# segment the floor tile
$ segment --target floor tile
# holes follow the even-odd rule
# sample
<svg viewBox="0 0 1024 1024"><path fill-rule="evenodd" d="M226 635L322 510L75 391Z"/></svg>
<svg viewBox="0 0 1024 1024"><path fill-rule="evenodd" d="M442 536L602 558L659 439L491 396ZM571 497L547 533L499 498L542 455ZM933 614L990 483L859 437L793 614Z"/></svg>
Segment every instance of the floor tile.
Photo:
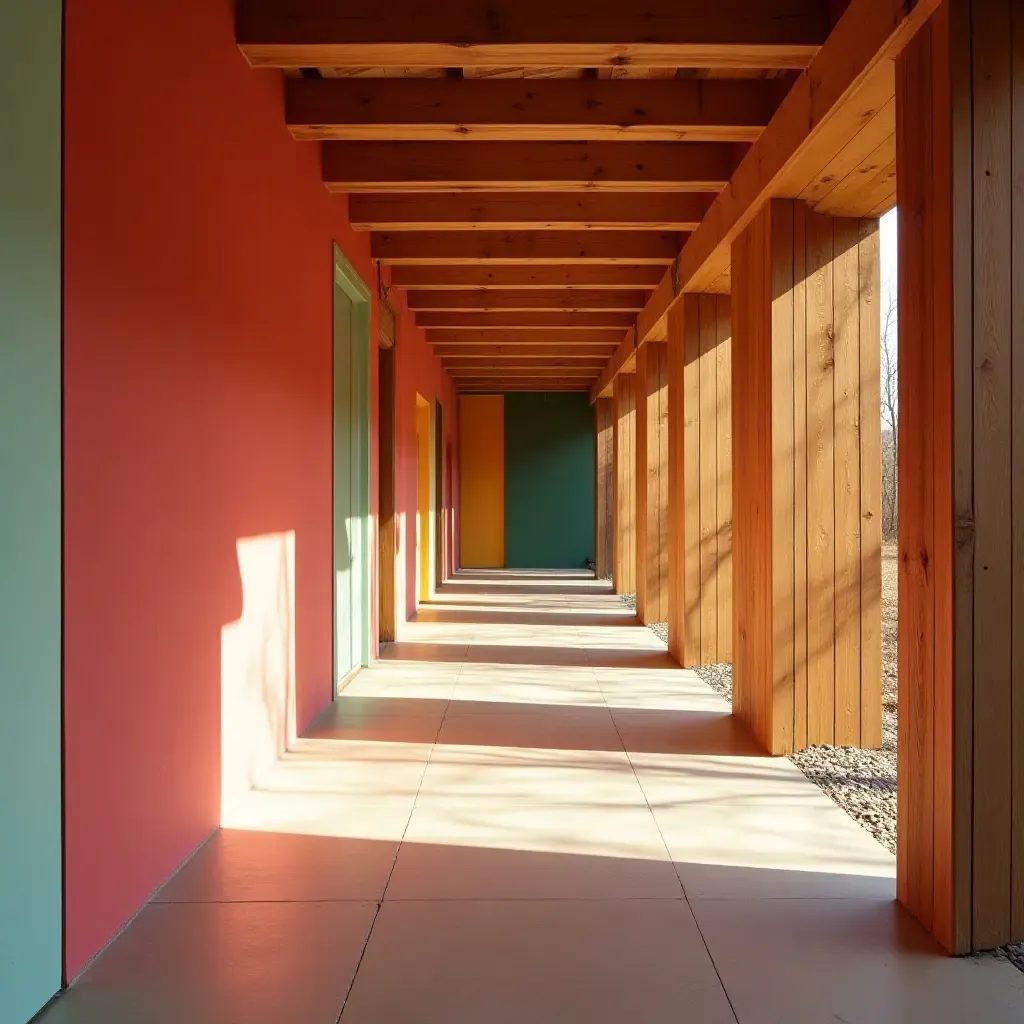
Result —
<svg viewBox="0 0 1024 1024"><path fill-rule="evenodd" d="M892 902L872 900L802 900L710 900L693 902L693 911L741 1024L822 1024L827 1021L860 1024L1017 1024L1024 1020L1024 975L1007 963L986 959L955 959L946 957L915 921Z"/></svg>
<svg viewBox="0 0 1024 1024"><path fill-rule="evenodd" d="M40 1024L275 1024L336 1024L377 909L373 903L245 903L151 904L77 982L40 1017Z"/></svg>
<svg viewBox="0 0 1024 1024"><path fill-rule="evenodd" d="M380 900L399 850L397 841L377 841L348 838L225 829L217 832L155 897L156 902L231 902Z"/></svg>
<svg viewBox="0 0 1024 1024"><path fill-rule="evenodd" d="M438 745L457 745L512 747L541 747L557 750L594 750L621 751L623 747L613 720L607 709L557 705L525 711L517 707L506 705L499 711L486 714L482 708L475 714L467 714L464 708L445 719L437 736Z"/></svg>
<svg viewBox="0 0 1024 1024"><path fill-rule="evenodd" d="M867 897L890 898L894 895L895 858L784 758L640 754L630 753L630 759L679 872L684 888L690 897Z"/></svg>
<svg viewBox="0 0 1024 1024"><path fill-rule="evenodd" d="M532 804L510 800L451 800L418 806L411 817L385 899L525 898L680 897L682 890L653 817L646 808L634 806L591 806L553 801Z"/></svg>
<svg viewBox="0 0 1024 1024"><path fill-rule="evenodd" d="M481 902L384 903L341 1022L345 1024L611 1024L665 1024L669 1021L732 1024L734 1019L691 916L683 901Z"/></svg>

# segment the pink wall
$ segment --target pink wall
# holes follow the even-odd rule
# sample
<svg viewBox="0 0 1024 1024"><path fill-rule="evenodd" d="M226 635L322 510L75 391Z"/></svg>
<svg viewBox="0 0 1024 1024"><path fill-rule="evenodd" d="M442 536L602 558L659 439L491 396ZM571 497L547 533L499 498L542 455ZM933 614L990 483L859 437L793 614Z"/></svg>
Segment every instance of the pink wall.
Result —
<svg viewBox="0 0 1024 1024"><path fill-rule="evenodd" d="M299 729L331 698L332 239L337 241L372 291L376 283L366 238L348 228L345 200L331 198L320 183L318 146L293 142L284 127L280 77L250 70L234 45L231 3L225 0L67 0L65 184L65 492L66 972L72 977L220 820L222 641L243 618L239 541L294 535L293 675L295 716ZM408 397L416 388L441 391L446 410L455 408L446 380L418 332L405 326L398 363L401 457L410 458ZM401 465L397 504L410 507L415 466ZM371 392L376 393L376 353L371 356Z"/></svg>

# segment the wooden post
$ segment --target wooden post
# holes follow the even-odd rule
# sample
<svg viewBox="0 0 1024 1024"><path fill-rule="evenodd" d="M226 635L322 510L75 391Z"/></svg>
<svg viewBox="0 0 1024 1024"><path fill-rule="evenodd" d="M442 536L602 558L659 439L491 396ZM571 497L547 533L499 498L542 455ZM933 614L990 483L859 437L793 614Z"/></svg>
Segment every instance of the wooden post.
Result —
<svg viewBox="0 0 1024 1024"><path fill-rule="evenodd" d="M1024 20L1014 0L948 0L898 59L896 68L899 267L899 798L898 896L951 952L962 953L1024 939L1024 514L1024 145Z"/></svg>
<svg viewBox="0 0 1024 1024"><path fill-rule="evenodd" d="M636 609L639 620L648 625L665 621L667 616L668 558L667 542L668 526L668 438L667 429L668 407L667 348L664 343L653 342L638 349L636 360L636 479L637 483L636 576Z"/></svg>
<svg viewBox="0 0 1024 1024"><path fill-rule="evenodd" d="M612 577L613 572L613 519L614 497L613 452L613 421L612 398L600 398L594 403L595 419L595 572L599 579Z"/></svg>
<svg viewBox="0 0 1024 1024"><path fill-rule="evenodd" d="M613 585L616 593L623 594L635 593L635 526L636 522L635 449L636 420L635 399L635 374L620 374L615 381L613 392L613 474L615 482L615 495L613 523Z"/></svg>
<svg viewBox="0 0 1024 1024"><path fill-rule="evenodd" d="M879 258L877 221L827 217L813 213L797 200L771 200L732 245L734 540L734 707L769 751L784 754L816 742L875 747L881 744L880 598Z"/></svg>
<svg viewBox="0 0 1024 1024"><path fill-rule="evenodd" d="M732 559L731 332L729 295L695 294L684 296L669 316L667 355L669 417L668 428L668 480L670 530L668 534L668 625L670 654L685 667L732 660Z"/></svg>

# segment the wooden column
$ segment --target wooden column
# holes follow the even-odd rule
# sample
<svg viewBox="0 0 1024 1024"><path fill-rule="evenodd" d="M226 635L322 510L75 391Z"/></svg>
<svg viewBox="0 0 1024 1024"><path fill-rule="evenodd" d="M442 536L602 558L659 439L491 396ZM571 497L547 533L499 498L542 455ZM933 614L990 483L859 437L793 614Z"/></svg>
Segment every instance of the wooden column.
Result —
<svg viewBox="0 0 1024 1024"><path fill-rule="evenodd" d="M771 200L733 245L732 257L734 537L734 707L771 753L787 753L818 742L877 747L881 741L880 592L879 258L877 221L834 218L812 213L800 201Z"/></svg>
<svg viewBox="0 0 1024 1024"><path fill-rule="evenodd" d="M670 315L668 349L669 436L668 447L669 472L668 595L669 652L684 667L732 661L732 519L731 324L729 295L695 294L685 296Z"/></svg>
<svg viewBox="0 0 1024 1024"><path fill-rule="evenodd" d="M653 342L639 348L636 358L636 471L637 490L636 507L636 609L639 620L647 625L666 621L668 604L668 435L667 431L668 403L667 346L662 342Z"/></svg>
<svg viewBox="0 0 1024 1024"><path fill-rule="evenodd" d="M899 899L954 953L1024 941L1024 317L1024 16L1015 0L949 0L897 61L897 146L899 233L899 526Z"/></svg>
<svg viewBox="0 0 1024 1024"><path fill-rule="evenodd" d="M613 573L613 530L614 486L613 463L613 403L611 398L598 398L594 404L595 422L595 571L598 578L610 578Z"/></svg>
<svg viewBox="0 0 1024 1024"><path fill-rule="evenodd" d="M635 550L636 497L635 474L636 466L635 449L636 435L635 374L620 374L615 381L613 392L613 473L615 484L615 499L613 509L613 583L616 593L623 594L635 593Z"/></svg>

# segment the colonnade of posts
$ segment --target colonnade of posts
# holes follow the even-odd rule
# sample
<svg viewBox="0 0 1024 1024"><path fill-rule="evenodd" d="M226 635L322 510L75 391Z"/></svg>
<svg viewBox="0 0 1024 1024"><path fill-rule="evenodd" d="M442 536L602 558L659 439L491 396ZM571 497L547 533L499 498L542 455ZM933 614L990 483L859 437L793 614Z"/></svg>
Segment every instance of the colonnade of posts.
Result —
<svg viewBox="0 0 1024 1024"><path fill-rule="evenodd" d="M599 566L611 572L617 592L635 591L642 621L667 620L672 653L682 666L733 662L733 707L767 751L780 755L817 742L877 747L881 738L880 619L879 253L877 221L823 217L799 201L771 198L732 241L729 296L685 294L670 310L667 342L643 345L597 407L599 491L612 514L598 523ZM899 254L899 689L897 889L899 898L949 951L961 953L1024 940L1024 414L1024 260L1019 248L1024 237L1024 18L1014 0L946 0L896 59L896 149Z"/></svg>
<svg viewBox="0 0 1024 1024"><path fill-rule="evenodd" d="M878 221L827 217L793 200L771 200L733 245L731 295L688 294L671 310L667 341L644 344L636 353L634 371L617 375L612 398L597 399L598 492L613 514L598 517L599 568L610 569L618 593L635 593L638 617L645 623L667 622L671 654L685 667L725 662L734 663L734 707L768 751L781 755L818 742L875 747L881 743L881 600Z"/></svg>

